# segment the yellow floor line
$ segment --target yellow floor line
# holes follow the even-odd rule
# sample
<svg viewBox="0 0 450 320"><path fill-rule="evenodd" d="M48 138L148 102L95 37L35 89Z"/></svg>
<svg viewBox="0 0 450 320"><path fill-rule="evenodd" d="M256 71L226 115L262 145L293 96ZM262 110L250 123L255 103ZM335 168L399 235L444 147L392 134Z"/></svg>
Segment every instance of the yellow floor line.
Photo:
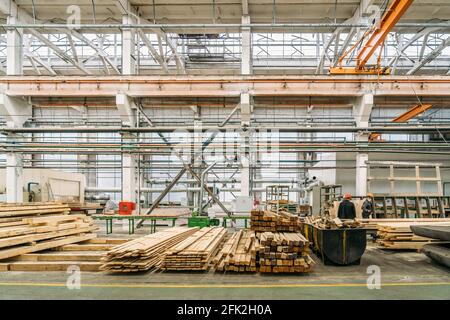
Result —
<svg viewBox="0 0 450 320"><path fill-rule="evenodd" d="M184 284L139 284L81 284L81 287L106 288L156 288L160 289L169 288L188 288L192 289L199 288L205 289L212 288L234 288L238 289L243 288L297 288L343 287L366 287L367 283L332 283L328 284L263 284L259 285L245 284L218 284L216 285L212 284L208 285ZM396 286L450 286L450 282L407 282L403 283L382 283L381 287ZM66 287L66 283L25 283L5 282L0 284L0 286L25 286L48 287Z"/></svg>

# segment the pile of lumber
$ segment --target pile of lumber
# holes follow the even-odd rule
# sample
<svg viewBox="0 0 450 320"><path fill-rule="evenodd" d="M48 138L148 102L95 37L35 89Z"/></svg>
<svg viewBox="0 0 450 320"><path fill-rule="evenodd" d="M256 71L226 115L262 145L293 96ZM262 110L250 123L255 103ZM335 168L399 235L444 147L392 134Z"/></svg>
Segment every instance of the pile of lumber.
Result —
<svg viewBox="0 0 450 320"><path fill-rule="evenodd" d="M4 204L0 205L0 260L9 258L25 254L49 249L68 244L75 243L95 238L96 234L92 232L97 229L94 224L92 219L84 215L69 215L70 209L66 204L53 203L11 204Z"/></svg>
<svg viewBox="0 0 450 320"><path fill-rule="evenodd" d="M135 239L112 248L108 252L102 259L101 270L113 272L136 272L145 271L158 267L161 263L165 252L173 246L181 242L199 230L199 228L187 228L176 227L169 228L159 232Z"/></svg>
<svg viewBox="0 0 450 320"><path fill-rule="evenodd" d="M74 265L78 267L80 271L89 272L98 272L101 264L100 260L105 255L107 251L114 246L129 241L126 239L104 238L97 238L74 244L69 244L48 250L32 253L25 254L4 260L0 264L0 271L21 271L25 272L54 271L61 271L65 272Z"/></svg>
<svg viewBox="0 0 450 320"><path fill-rule="evenodd" d="M9 226L20 225L21 219L23 218L56 214L70 214L70 207L66 204L59 202L40 202L36 203L0 203L0 227Z"/></svg>
<svg viewBox="0 0 450 320"><path fill-rule="evenodd" d="M161 268L164 270L192 270L194 271L207 270L215 257L227 234L227 229L220 227L207 227L199 230L180 243L176 245L167 251L163 259Z"/></svg>
<svg viewBox="0 0 450 320"><path fill-rule="evenodd" d="M318 228L321 229L337 229L354 228L358 228L362 226L362 225L359 221L355 220L342 220L338 218L332 218L329 216L325 215L323 216L315 217L309 216L304 219L305 223L313 225Z"/></svg>
<svg viewBox="0 0 450 320"><path fill-rule="evenodd" d="M276 213L269 211L251 210L251 230L258 232L298 232L300 229L300 221L298 216L284 211L280 211Z"/></svg>
<svg viewBox="0 0 450 320"><path fill-rule="evenodd" d="M450 222L413 222L404 221L400 222L396 222L378 223L377 228L377 243L381 249L402 249L419 250L426 244L437 241L433 239L415 235L410 228L411 225L450 225Z"/></svg>
<svg viewBox="0 0 450 320"><path fill-rule="evenodd" d="M416 223L427 222L431 223L440 222L450 222L450 218L367 218L365 219L358 219L358 221L362 224L365 229L370 230L374 230L376 231L378 227L378 224L383 223Z"/></svg>
<svg viewBox="0 0 450 320"><path fill-rule="evenodd" d="M243 272L257 272L256 261L257 260L256 253L257 249L259 246L257 238L256 240L255 232L250 230L240 230L232 235L225 244L213 261L216 266L216 271L226 272L224 271Z"/></svg>
<svg viewBox="0 0 450 320"><path fill-rule="evenodd" d="M97 211L103 210L104 206L99 203L89 203L71 202L66 203L69 207L71 211L71 213L78 213L93 214L97 213Z"/></svg>
<svg viewBox="0 0 450 320"><path fill-rule="evenodd" d="M263 273L303 273L311 271L314 262L309 255L309 243L307 239L299 233L279 233L266 232L257 234L259 241L259 271Z"/></svg>

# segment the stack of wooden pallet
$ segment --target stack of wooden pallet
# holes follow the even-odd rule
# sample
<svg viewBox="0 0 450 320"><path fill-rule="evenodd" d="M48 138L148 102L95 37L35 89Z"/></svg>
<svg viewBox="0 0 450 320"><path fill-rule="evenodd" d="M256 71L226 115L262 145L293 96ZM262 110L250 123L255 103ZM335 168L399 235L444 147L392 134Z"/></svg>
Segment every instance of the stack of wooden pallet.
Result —
<svg viewBox="0 0 450 320"><path fill-rule="evenodd" d="M280 211L276 213L269 211L251 210L251 229L257 232L298 232L300 229L300 221L298 216L284 211Z"/></svg>
<svg viewBox="0 0 450 320"><path fill-rule="evenodd" d="M115 272L136 272L149 270L160 265L164 255L168 249L184 240L199 230L199 228L188 228L174 227L130 241L112 248L102 259L103 263L100 268L101 270Z"/></svg>
<svg viewBox="0 0 450 320"><path fill-rule="evenodd" d="M266 232L257 234L259 241L259 264L260 266L259 271L263 273L273 272L274 273L303 273L311 271L314 262L309 255L310 252L308 240L299 233L279 233Z"/></svg>
<svg viewBox="0 0 450 320"><path fill-rule="evenodd" d="M0 259L6 259L28 253L49 249L67 244L79 242L95 238L97 234L91 233L97 229L94 225L93 220L85 215L67 215L70 211L69 207L60 203L40 203L36 204L6 204L0 205Z"/></svg>
<svg viewBox="0 0 450 320"><path fill-rule="evenodd" d="M256 264L256 252L259 245L257 238L256 240L255 232L250 230L241 230L232 235L225 244L213 261L216 266L216 271L252 272L256 272L257 269Z"/></svg>
<svg viewBox="0 0 450 320"><path fill-rule="evenodd" d="M164 270L207 270L220 247L227 234L227 229L220 227L207 227L201 229L180 243L169 249L164 257L161 268Z"/></svg>
<svg viewBox="0 0 450 320"><path fill-rule="evenodd" d="M415 235L412 231L410 227L412 225L450 225L449 222L406 222L396 222L378 223L377 228L378 229L377 234L378 238L377 242L381 248L388 249L401 249L420 250L425 245L436 240Z"/></svg>

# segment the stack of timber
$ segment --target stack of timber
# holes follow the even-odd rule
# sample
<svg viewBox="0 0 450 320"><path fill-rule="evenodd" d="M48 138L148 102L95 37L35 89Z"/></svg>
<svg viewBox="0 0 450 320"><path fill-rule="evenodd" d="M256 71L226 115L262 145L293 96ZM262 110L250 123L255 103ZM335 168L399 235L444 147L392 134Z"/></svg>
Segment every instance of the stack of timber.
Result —
<svg viewBox="0 0 450 320"><path fill-rule="evenodd" d="M103 210L104 206L99 203L86 203L72 202L67 203L71 211L71 213L78 213L91 214L95 214L100 211L100 212Z"/></svg>
<svg viewBox="0 0 450 320"><path fill-rule="evenodd" d="M85 215L69 215L70 210L68 206L60 203L33 203L31 204L8 204L0 205L0 260L34 252L45 250L64 245L84 241L95 238L96 234L92 232L97 229L94 224L93 220Z"/></svg>
<svg viewBox="0 0 450 320"><path fill-rule="evenodd" d="M147 271L155 267L159 267L162 261L164 253L173 246L184 240L199 230L199 228L187 228L176 227L169 228L159 232L135 239L112 248L108 252L102 259L101 270L113 272L138 272Z"/></svg>
<svg viewBox="0 0 450 320"><path fill-rule="evenodd" d="M60 247L34 253L30 253L7 259L0 263L0 271L22 271L26 272L51 271L66 271L74 265L81 271L88 272L98 272L101 264L100 260L107 252L112 247L127 241L127 239L101 238L96 238L75 244L64 245Z"/></svg>
<svg viewBox="0 0 450 320"><path fill-rule="evenodd" d="M366 219L358 219L358 221L362 224L365 229L370 230L377 230L379 224L382 223L417 223L428 222L432 224L438 222L450 222L450 218L368 218Z"/></svg>
<svg viewBox="0 0 450 320"><path fill-rule="evenodd" d="M237 272L257 272L256 262L257 258L256 256L257 248L259 248L259 244L254 231L248 230L241 230L232 235L225 244L213 261L216 266L216 271L224 272L228 271Z"/></svg>
<svg viewBox="0 0 450 320"><path fill-rule="evenodd" d="M269 211L251 210L251 230L258 232L299 232L300 228L300 221L298 216L285 211L280 211L276 213Z"/></svg>
<svg viewBox="0 0 450 320"><path fill-rule="evenodd" d="M405 222L397 222L379 223L377 226L377 235L378 237L377 242L381 249L399 249L420 250L426 244L438 241L434 239L418 236L413 233L410 227L412 225L441 226L446 226L450 225L450 222Z"/></svg>
<svg viewBox="0 0 450 320"><path fill-rule="evenodd" d="M203 271L208 269L213 259L217 254L227 234L227 229L220 227L205 227L196 232L185 240L168 250L163 260L161 269L166 270L182 270Z"/></svg>
<svg viewBox="0 0 450 320"><path fill-rule="evenodd" d="M325 216L315 217L309 216L304 219L305 223L313 225L320 229L337 229L354 228L358 228L362 226L362 225L359 221L355 220L342 220L338 218L332 218L327 215L323 215Z"/></svg>
<svg viewBox="0 0 450 320"><path fill-rule="evenodd" d="M259 271L263 273L305 273L311 271L314 262L309 255L310 252L308 240L304 236L299 233L279 233L265 232L257 234L259 241Z"/></svg>

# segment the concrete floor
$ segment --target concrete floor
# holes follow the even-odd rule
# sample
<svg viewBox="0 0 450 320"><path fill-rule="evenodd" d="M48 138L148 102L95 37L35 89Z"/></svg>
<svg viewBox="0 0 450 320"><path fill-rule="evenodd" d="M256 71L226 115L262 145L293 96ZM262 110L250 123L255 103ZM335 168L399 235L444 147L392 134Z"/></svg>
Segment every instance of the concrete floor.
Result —
<svg viewBox="0 0 450 320"><path fill-rule="evenodd" d="M169 299L348 299L450 299L450 270L434 263L423 254L414 252L380 250L375 248L370 242L359 266L324 266L316 256L311 255L317 263L311 274L291 275L244 274L196 273L152 272L141 274L113 274L81 272L81 288L69 290L66 284L70 275L64 272L0 272L0 299ZM106 236L103 222L99 224L98 237L127 238L139 237L149 232L146 227L137 230L135 235L128 235L128 226L114 225L114 234ZM381 271L381 289L368 289L366 284L368 276L367 266L378 265Z"/></svg>
<svg viewBox="0 0 450 320"><path fill-rule="evenodd" d="M370 245L362 259L361 265L343 267L325 266L314 256L317 263L313 273L305 275L218 274L212 273L156 273L111 275L100 273L82 272L81 277L81 289L68 290L66 283L69 275L62 272L37 273L33 272L0 272L0 299L176 299L344 299L450 299L450 273L448 269L435 264L422 254L415 252L392 252L379 250ZM368 265L378 265L381 270L381 289L368 289L366 283L368 275L367 270Z"/></svg>

